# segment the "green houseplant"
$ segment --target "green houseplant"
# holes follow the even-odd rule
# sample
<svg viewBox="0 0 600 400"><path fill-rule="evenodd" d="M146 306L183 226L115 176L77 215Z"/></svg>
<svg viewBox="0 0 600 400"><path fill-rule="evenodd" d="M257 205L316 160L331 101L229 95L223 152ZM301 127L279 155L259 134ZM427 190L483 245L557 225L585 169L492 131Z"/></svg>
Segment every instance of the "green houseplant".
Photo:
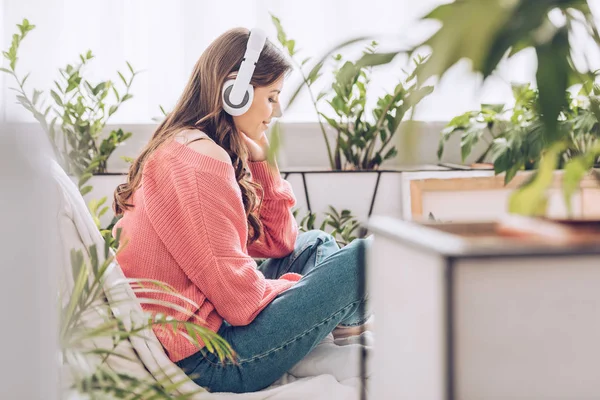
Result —
<svg viewBox="0 0 600 400"><path fill-rule="evenodd" d="M338 54L332 58L336 64L332 86L315 96L311 88L322 76L323 61L319 62L306 74L302 69L312 58L306 58L299 62L295 61L298 54L295 40L288 38L279 18L272 15L272 20L278 32L278 40L290 57L302 75L303 83L309 92L313 106L317 114L319 124L327 150L330 167L334 170L377 170L384 161L394 158L398 154L393 139L405 115L433 90L432 86L417 87L416 82L417 73L425 59L418 57L414 60L415 67L402 82L396 84L393 90L379 98L374 108L369 111L367 105L367 92L373 65L391 61L390 54L376 54L377 42L373 41L363 53L363 57L358 61L345 60ZM335 132L331 139L324 126L323 119ZM328 106L326 112L321 106L323 100Z"/></svg>
<svg viewBox="0 0 600 400"><path fill-rule="evenodd" d="M508 108L502 104L483 104L480 110L467 112L452 119L442 133L439 144L438 157L442 157L445 142L452 136L461 133L461 153L463 161L468 157L475 145L482 140L487 143L487 148L476 162L492 161L496 174L505 173L505 183L509 183L520 169L530 170L536 168L545 147L547 134L537 105L539 92L528 84L520 85L512 86L515 103L514 108ZM584 154L596 145L600 136L600 122L595 110L595 101L600 92L600 86L591 81L583 85L574 96L571 91L565 92L569 102L562 110L558 118L558 130L566 146L559 159L558 167L563 168L568 161L574 157Z"/></svg>
<svg viewBox="0 0 600 400"><path fill-rule="evenodd" d="M15 91L17 102L30 112L40 124L52 144L55 154L65 170L78 178L78 184L82 194L89 193L93 188L86 184L93 174L107 173L107 161L117 147L130 137L131 133L119 129L111 131L105 138L100 136L111 116L117 112L122 104L133 97L130 90L137 73L128 62L129 77L117 71L125 92L110 80L93 83L85 78L84 73L85 68L94 58L91 51L81 54L77 63L67 65L59 70L59 78L53 82L55 87L49 91L50 97L48 105L42 91L35 89L28 95L25 87L29 73L21 78L17 71L18 51L23 40L35 27L25 18L18 26L18 33L13 34L10 48L2 54L8 62L8 68L0 68L1 71L13 77L18 87L10 88ZM114 100L109 101L110 94L114 95Z"/></svg>
<svg viewBox="0 0 600 400"><path fill-rule="evenodd" d="M309 212L300 219L299 226L300 230L304 232L316 229L327 232L335 238L340 247L344 247L356 239L364 237L364 235L360 230L360 223L352 214L350 210L345 210L339 211L329 205L329 211L325 213L325 217L318 228L316 224L317 213ZM293 211L294 217L298 218L300 210L296 209Z"/></svg>
<svg viewBox="0 0 600 400"><path fill-rule="evenodd" d="M132 134L121 129L112 130L108 135L101 135L110 119L124 103L134 96L129 92L138 73L127 61L128 75L117 71L122 88L110 80L98 82L91 82L85 78L85 69L94 58L91 51L81 54L78 62L59 69L59 77L54 82L54 88L49 91L49 98L44 98L42 91L35 89L28 95L25 87L29 74L21 78L17 70L19 48L23 40L36 26L24 19L13 36L10 48L2 54L8 62L8 68L0 68L1 71L11 76L18 85L11 90L16 92L16 101L32 114L47 135L57 159L66 172L74 176L82 196L92 192L93 186L89 184L91 179L107 173L107 162L117 147L123 144ZM109 210L105 196L98 199L90 199L88 206L103 236L112 245L116 244L110 231L118 219L114 218L103 228L100 220Z"/></svg>
<svg viewBox="0 0 600 400"><path fill-rule="evenodd" d="M564 152L568 149L567 139L561 133L559 126L559 116L569 100L563 95L570 84L593 81L594 69L589 63L587 58L582 62L575 61L573 46L587 40L600 46L600 35L594 18L587 0L549 0L541 1L519 0L510 1L498 0L456 0L455 2L438 6L422 19L437 21L441 26L433 35L415 46L410 53L428 47L432 55L416 75L420 86L433 76L442 77L458 60L469 59L473 70L487 78L494 72L500 62L528 48L534 48L537 58L536 81L539 92L536 103L543 126L543 145L538 171L522 188L513 194L510 206L512 212L533 215L544 215L547 207L547 190L552 181L552 174ZM587 149L581 156L571 159L565 166L565 178L563 186L566 199L592 166L600 153L595 146ZM381 60L371 60L364 57L358 62L366 65L381 64ZM592 95L593 109L598 111L598 96ZM327 53L323 60L330 54L347 44L342 43ZM558 15L560 18L551 18L551 14Z"/></svg>
<svg viewBox="0 0 600 400"><path fill-rule="evenodd" d="M509 2L494 0L484 2L473 0L463 0L437 7L424 18L440 21L442 26L434 35L421 44L431 48L432 56L427 64L419 74L419 81L423 82L431 76L441 76L460 59L466 58L470 60L475 71L482 73L485 79L492 74L501 60L514 55L527 48L534 48L538 60L536 78L539 93L535 102L543 129L541 133L542 146L539 167L534 176L520 189L512 195L509 205L510 212L529 215L545 215L548 203L547 190L552 183L553 171L558 167L564 153L569 150L570 135L561 129L560 115L568 106L568 98L564 94L571 83L587 84L594 81L593 68L585 61L583 66L574 60L573 43L579 43L583 37L574 35L576 30L580 30L586 38L600 46L600 38L594 17L586 0L551 0L540 2L522 0ZM600 152L597 145L586 149L584 154L574 157L564 165L565 170L563 187L568 206L571 194L575 191L584 175L592 168ZM588 88L593 114L598 119L599 100L597 94ZM550 13L558 13L561 18L557 21L550 17ZM486 15L494 15L494 19L485 18ZM449 48L454 51L443 51Z"/></svg>
<svg viewBox="0 0 600 400"><path fill-rule="evenodd" d="M288 36L279 18L270 15L277 32L277 40L302 77L302 84L292 92L289 102L290 107L303 89L309 95L323 141L328 164L321 169L309 168L282 171L284 175L289 177L298 198L305 197L308 211L315 214L313 223L321 219L316 216L331 214L331 208L347 210L361 220L369 217L372 213L387 214L397 212L391 198L377 195L380 182L389 187L388 190L395 191L394 185L399 185L399 179L381 179L390 174L400 174L401 170L396 168L386 169L382 168L385 162L394 159L398 153L396 139L402 119L424 98L432 92L432 86L420 87L416 86L416 71L420 69L426 59L415 57L413 69L404 73L404 77L391 83L391 90L373 101L367 101L367 94L374 73L373 66L391 61L396 54L377 52L378 42L371 41L363 51L360 60L348 59L332 53L319 62L311 63L311 57L301 59L295 40ZM281 125L278 121L272 132L270 157L272 161L279 148ZM323 75L325 63L331 63L333 74L329 82ZM324 83L324 90L316 94L316 82ZM360 194L356 196L356 187L365 188ZM350 40L348 44L359 42L363 38ZM299 174L303 182L296 180Z"/></svg>

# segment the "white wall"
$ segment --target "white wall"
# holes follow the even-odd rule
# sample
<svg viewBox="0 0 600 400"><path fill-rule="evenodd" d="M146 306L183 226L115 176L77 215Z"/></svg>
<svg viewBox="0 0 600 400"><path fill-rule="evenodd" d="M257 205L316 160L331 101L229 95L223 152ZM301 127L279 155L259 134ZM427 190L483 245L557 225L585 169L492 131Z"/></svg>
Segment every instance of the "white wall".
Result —
<svg viewBox="0 0 600 400"><path fill-rule="evenodd" d="M327 169L329 165L326 149L318 123L300 122L283 124L281 149L279 153L279 165L281 169L300 168L308 168ZM396 158L383 165L389 167L419 164L438 164L437 149L440 133L446 123L433 121L418 123L417 129L410 131L402 127L397 136L396 146L400 154ZM149 140L157 125L153 124L128 124L110 125L106 126L106 132L119 128L134 134L125 144L116 149L108 162L108 172L126 172L129 166L120 156L135 157ZM460 148L460 137L456 136L446 143L443 161L453 163L461 163ZM37 123L10 124L11 130L20 135L44 135ZM481 145L475 147L470 157L465 162L473 162L486 149Z"/></svg>

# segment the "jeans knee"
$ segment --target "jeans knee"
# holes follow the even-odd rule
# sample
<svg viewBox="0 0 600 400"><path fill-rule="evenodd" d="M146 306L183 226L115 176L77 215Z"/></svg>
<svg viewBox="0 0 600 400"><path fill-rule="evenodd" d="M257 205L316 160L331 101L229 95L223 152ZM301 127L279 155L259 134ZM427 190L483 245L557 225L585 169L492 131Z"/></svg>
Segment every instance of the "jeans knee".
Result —
<svg viewBox="0 0 600 400"><path fill-rule="evenodd" d="M347 294L354 300L361 300L364 296L364 290L363 285L365 281L365 259L364 244L360 239L343 248L328 260L330 267L334 267L336 278L345 289Z"/></svg>

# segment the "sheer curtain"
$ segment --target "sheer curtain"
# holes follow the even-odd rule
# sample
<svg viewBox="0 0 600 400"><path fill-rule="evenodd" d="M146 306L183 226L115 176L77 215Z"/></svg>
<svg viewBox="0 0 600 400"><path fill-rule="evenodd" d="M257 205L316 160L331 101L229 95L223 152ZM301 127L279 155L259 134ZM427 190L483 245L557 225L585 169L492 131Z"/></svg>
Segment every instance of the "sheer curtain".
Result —
<svg viewBox="0 0 600 400"><path fill-rule="evenodd" d="M291 38L297 40L297 46L303 50L300 56L319 56L334 45L354 36L365 35L382 35L381 49L390 49L410 45L425 36L435 25L415 28L417 19L445 0L369 0L324 1L320 0L288 1L270 0L230 0L221 2L198 0L11 0L0 0L0 31L3 49L8 48L17 24L25 17L38 27L22 43L18 68L21 76L31 72L27 85L29 92L34 88L48 91L59 74L57 68L77 62L79 54L91 49L96 57L86 72L90 80L109 79L120 83L116 70L127 71L126 60L141 71L131 89L135 97L113 116L112 123L151 123L153 117L161 116L159 105L168 110L174 105L198 57L210 42L225 30L237 26L263 26L275 42L276 35L269 13L277 15ZM435 92L418 109L417 118L424 120L446 120L466 110L478 107L480 102L505 102L511 99L510 81L532 81L535 64L534 54L529 51L505 66L480 90L480 79L469 73L469 63L458 64L437 87ZM400 56L393 64L375 69L370 96L372 101L385 91L390 91L404 74L400 71L407 61ZM0 109L5 120L17 122L34 121L15 101L14 92L7 89L14 84L7 75L0 82ZM317 118L308 97L305 93L294 106L286 112L286 121L313 121ZM289 92L300 80L296 72L286 83ZM347 50L348 56L357 56L364 44ZM330 70L325 67L323 85L330 79Z"/></svg>

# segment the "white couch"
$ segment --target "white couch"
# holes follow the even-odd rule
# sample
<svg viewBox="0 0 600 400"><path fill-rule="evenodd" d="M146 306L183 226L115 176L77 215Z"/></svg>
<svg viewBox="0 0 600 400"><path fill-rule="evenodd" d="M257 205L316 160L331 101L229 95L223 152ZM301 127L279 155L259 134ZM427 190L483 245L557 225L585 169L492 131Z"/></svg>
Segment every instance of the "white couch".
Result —
<svg viewBox="0 0 600 400"><path fill-rule="evenodd" d="M178 391L182 393L199 392L192 398L197 399L229 398L250 399L355 399L359 398L358 358L360 353L359 345L351 340L344 343L335 343L331 340L326 340L293 369L272 386L260 392L243 394L209 393L190 380L181 369L171 362L151 330L146 330L142 335L120 344L117 351L131 360L118 357L110 357L106 364L114 371L131 374L150 381L163 380L167 377L173 382L179 382ZM97 229L82 197L77 188L57 163L52 162L52 176L62 202L58 216L58 220L63 258L60 279L61 290L68 292L72 290L74 279L70 263L70 249L80 250L89 258L88 248L95 244L103 256L104 241ZM143 311L129 285L124 282L124 276L117 263L113 263L108 271L105 286L105 293L113 313L128 326L143 316ZM111 338L94 340L93 346L108 348L112 347ZM103 319L101 315L91 316L88 322L90 326L101 323Z"/></svg>

